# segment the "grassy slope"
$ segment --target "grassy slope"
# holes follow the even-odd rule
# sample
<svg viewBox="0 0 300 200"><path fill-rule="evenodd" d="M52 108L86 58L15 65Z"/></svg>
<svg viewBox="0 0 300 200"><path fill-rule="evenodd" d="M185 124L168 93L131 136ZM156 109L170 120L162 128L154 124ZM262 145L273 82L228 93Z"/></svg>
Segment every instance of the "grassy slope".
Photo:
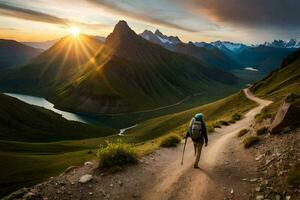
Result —
<svg viewBox="0 0 300 200"><path fill-rule="evenodd" d="M105 140L117 140L120 136L109 136L105 137L77 140L70 140L47 143L32 143L26 142L0 141L0 158L4 164L0 165L1 174L0 177L0 196L21 187L31 185L42 181L51 176L56 175L71 165L76 165L80 164L85 160L89 160L95 158L95 151L99 146L99 144L104 144ZM220 119L230 119L231 115L237 112L244 113L256 104L246 99L242 93L239 93L215 102L175 114L168 115L152 119L140 124L138 128L128 132L126 136L120 137L126 142L134 143L141 154L144 154L154 149L158 148L160 141L163 137L159 137L175 132L178 134L185 132L187 123L196 112L203 112L209 124Z"/></svg>
<svg viewBox="0 0 300 200"><path fill-rule="evenodd" d="M80 139L110 135L113 133L113 129L95 127L81 123L77 122L69 121L65 119L60 115L46 109L39 107L29 105L12 97L0 94L0 140L26 141L35 142L42 142L57 141L69 139Z"/></svg>
<svg viewBox="0 0 300 200"><path fill-rule="evenodd" d="M257 104L247 99L242 93L238 93L228 97L212 103L201 106L185 111L156 118L147 121L142 123L136 128L129 130L127 134L132 137L136 140L148 140L165 134L175 130L179 130L182 128L183 133L184 132L190 120L196 113L201 112L203 113L208 126L218 120L230 120L232 115L236 113L244 113Z"/></svg>
<svg viewBox="0 0 300 200"><path fill-rule="evenodd" d="M40 107L29 105L6 95L0 94L0 158L1 162L0 185L0 196L10 191L12 191L20 187L36 183L51 175L58 173L72 164L78 164L82 162L88 154L86 148L78 146L68 146L55 143L51 143L48 141L61 141L73 139L80 139L102 137L116 133L112 129L108 128L95 127L77 122L69 121L63 118L58 114ZM36 143L38 142L49 142L47 143Z"/></svg>
<svg viewBox="0 0 300 200"><path fill-rule="evenodd" d="M292 62L273 72L266 78L256 83L251 89L255 94L255 95L272 100L274 103L264 110L262 114L264 116L259 116L260 119L267 115L270 116L275 113L282 102L282 99L289 93L294 93L300 95L300 51L298 51L298 57Z"/></svg>

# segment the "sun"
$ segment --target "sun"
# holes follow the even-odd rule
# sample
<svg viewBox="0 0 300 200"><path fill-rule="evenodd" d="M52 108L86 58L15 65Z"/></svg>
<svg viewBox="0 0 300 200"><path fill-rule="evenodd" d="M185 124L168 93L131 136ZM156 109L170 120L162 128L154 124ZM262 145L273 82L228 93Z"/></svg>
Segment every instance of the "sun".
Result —
<svg viewBox="0 0 300 200"><path fill-rule="evenodd" d="M79 36L80 32L80 29L77 27L70 27L69 30L70 34L71 34L75 37Z"/></svg>

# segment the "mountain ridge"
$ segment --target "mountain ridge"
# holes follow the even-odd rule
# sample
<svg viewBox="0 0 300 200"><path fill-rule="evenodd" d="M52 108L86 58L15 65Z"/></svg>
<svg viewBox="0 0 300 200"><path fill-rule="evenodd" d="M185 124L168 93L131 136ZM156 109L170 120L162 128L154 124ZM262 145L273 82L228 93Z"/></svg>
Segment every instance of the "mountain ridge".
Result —
<svg viewBox="0 0 300 200"><path fill-rule="evenodd" d="M13 68L25 64L35 57L39 55L44 50L31 47L18 42L14 40L10 40L0 39L0 69L7 68Z"/></svg>

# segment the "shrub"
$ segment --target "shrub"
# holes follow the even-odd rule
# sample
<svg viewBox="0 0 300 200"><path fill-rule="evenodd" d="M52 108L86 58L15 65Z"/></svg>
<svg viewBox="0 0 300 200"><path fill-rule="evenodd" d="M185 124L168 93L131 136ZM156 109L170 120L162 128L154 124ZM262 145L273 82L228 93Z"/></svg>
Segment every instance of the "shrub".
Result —
<svg viewBox="0 0 300 200"><path fill-rule="evenodd" d="M161 141L160 146L163 147L175 147L180 143L181 139L179 136L175 135L170 135L166 137Z"/></svg>
<svg viewBox="0 0 300 200"><path fill-rule="evenodd" d="M218 122L222 125L226 126L230 125L229 122L222 120L221 120Z"/></svg>
<svg viewBox="0 0 300 200"><path fill-rule="evenodd" d="M256 136L251 136L246 138L245 138L243 142L245 148L248 148L256 144L260 141L260 138Z"/></svg>
<svg viewBox="0 0 300 200"><path fill-rule="evenodd" d="M261 122L265 120L265 119L272 118L272 113L270 112L272 112L270 108L268 107L264 107L266 108L263 108L261 112L255 116L255 118L257 122Z"/></svg>
<svg viewBox="0 0 300 200"><path fill-rule="evenodd" d="M221 126L222 125L218 124L218 122L216 122L212 125L214 129L215 128L221 128Z"/></svg>
<svg viewBox="0 0 300 200"><path fill-rule="evenodd" d="M236 121L241 120L242 116L241 114L237 113L236 113L232 115L231 119L234 121Z"/></svg>
<svg viewBox="0 0 300 200"><path fill-rule="evenodd" d="M296 187L300 185L300 164L298 164L295 169L290 172L288 176L288 183L293 186L297 186Z"/></svg>
<svg viewBox="0 0 300 200"><path fill-rule="evenodd" d="M104 169L119 168L124 165L137 163L138 159L138 156L135 150L128 144L123 143L120 139L115 143L111 142L107 142L107 146L105 147L102 146L98 151L97 155L99 159L99 167Z"/></svg>
<svg viewBox="0 0 300 200"><path fill-rule="evenodd" d="M221 126L226 126L230 125L230 123L226 121L222 120L220 120L216 122L212 125L216 128L221 128Z"/></svg>
<svg viewBox="0 0 300 200"><path fill-rule="evenodd" d="M241 137L248 133L250 131L247 129L241 129L243 130L239 131L237 136L240 137Z"/></svg>
<svg viewBox="0 0 300 200"><path fill-rule="evenodd" d="M232 119L228 121L230 124L234 124L236 121Z"/></svg>
<svg viewBox="0 0 300 200"><path fill-rule="evenodd" d="M262 135L267 133L268 129L267 127L263 127L259 129L256 131L257 136L258 135Z"/></svg>

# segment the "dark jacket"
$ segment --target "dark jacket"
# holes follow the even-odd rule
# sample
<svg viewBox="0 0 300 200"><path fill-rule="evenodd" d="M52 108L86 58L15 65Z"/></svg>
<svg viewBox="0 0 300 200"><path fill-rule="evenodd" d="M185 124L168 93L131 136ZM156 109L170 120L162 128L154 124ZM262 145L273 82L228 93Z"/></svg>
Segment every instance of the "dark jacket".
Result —
<svg viewBox="0 0 300 200"><path fill-rule="evenodd" d="M194 141L197 142L203 142L204 139L204 141L207 145L208 141L208 139L206 126L204 121L202 120L201 119L202 127L202 133L203 139L199 140L200 141ZM192 132L192 128L193 122L197 119L193 118L190 123L188 129L188 131L186 135L186 138L190 137Z"/></svg>

